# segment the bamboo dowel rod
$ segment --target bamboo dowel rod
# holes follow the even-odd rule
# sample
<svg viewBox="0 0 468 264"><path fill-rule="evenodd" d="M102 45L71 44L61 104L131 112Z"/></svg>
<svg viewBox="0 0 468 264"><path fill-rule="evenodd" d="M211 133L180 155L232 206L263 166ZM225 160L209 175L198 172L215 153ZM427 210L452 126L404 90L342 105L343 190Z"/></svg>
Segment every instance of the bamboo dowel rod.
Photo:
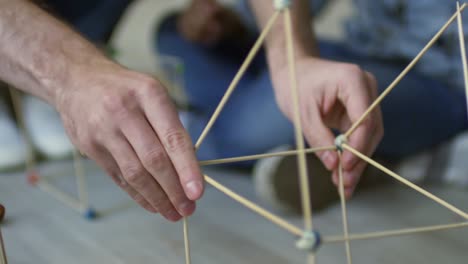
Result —
<svg viewBox="0 0 468 264"><path fill-rule="evenodd" d="M299 228L291 224L277 216L269 212L268 211L236 193L223 185L210 177L205 175L206 182L218 190L251 210L259 215L263 217L294 235L299 236L303 236L303 231Z"/></svg>
<svg viewBox="0 0 468 264"><path fill-rule="evenodd" d="M422 194L458 215L465 219L468 219L468 215L464 212L452 205L431 193L416 185L408 180L397 174L388 169L382 165L378 163L346 144L342 144L344 148L360 158L373 166L406 185Z"/></svg>
<svg viewBox="0 0 468 264"><path fill-rule="evenodd" d="M463 67L463 72L465 88L465 97L467 104L467 109L468 107L468 66L466 56L466 52L465 39L462 20L462 16L459 2L457 2L457 8L458 14L457 18L460 46L461 55Z"/></svg>
<svg viewBox="0 0 468 264"><path fill-rule="evenodd" d="M185 260L186 264L191 264L191 254L189 237L189 233L188 218L186 217L184 217L183 222L183 232L184 242Z"/></svg>
<svg viewBox="0 0 468 264"><path fill-rule="evenodd" d="M17 120L19 129L22 135L26 141L26 148L27 153L26 164L26 171L30 173L34 171L36 166L36 162L34 153L34 149L31 137L30 136L26 129L21 105L21 101L19 92L14 89L16 88L9 86L9 91L12 103L14 113Z"/></svg>
<svg viewBox="0 0 468 264"><path fill-rule="evenodd" d="M375 232L360 234L355 234L349 235L348 239L342 236L327 236L322 239L324 244L345 242L346 241L363 240L376 239L390 237L409 235L414 234L431 232L447 230L454 229L464 228L468 227L468 222L463 223L457 223L453 224L439 225L424 227L412 228L395 230L387 231Z"/></svg>
<svg viewBox="0 0 468 264"><path fill-rule="evenodd" d="M351 253L349 237L348 224L348 218L346 204L346 200L344 186L343 170L342 161L342 155L340 151L339 154L339 166L338 170L339 178L339 191L341 204L343 228L344 236L345 240L346 239L345 243L345 247L347 262L348 264L352 264L352 257Z"/></svg>
<svg viewBox="0 0 468 264"><path fill-rule="evenodd" d="M265 27L254 45L229 86L221 100L207 124L198 139L195 145L195 149L199 149L199 148L211 129L224 107L233 92L249 66L262 46L264 41L266 37L270 31L274 23L278 19L279 12L275 12L270 19Z"/></svg>
<svg viewBox="0 0 468 264"><path fill-rule="evenodd" d="M1 227L0 230L0 264L8 264L6 252L3 238L1 230Z"/></svg>
<svg viewBox="0 0 468 264"><path fill-rule="evenodd" d="M89 196L87 190L86 178L85 171L82 161L82 157L76 149L73 149L73 159L75 175L77 184L78 194L79 199L80 203L86 206L87 207L89 207Z"/></svg>
<svg viewBox="0 0 468 264"><path fill-rule="evenodd" d="M217 165L231 163L246 161L256 160L260 159L267 158L282 156L290 156L297 155L299 151L297 150L289 150L291 151L286 151L271 153L253 155L238 157L219 159L200 161L198 165L202 166ZM307 154L314 153L322 151L330 150L334 150L337 148L334 146L329 146L327 147L322 147L305 149L304 152Z"/></svg>
<svg viewBox="0 0 468 264"><path fill-rule="evenodd" d="M283 11L286 43L288 63L291 94L294 114L294 122L295 138L298 152L298 164L300 181L302 205L304 221L304 226L306 231L313 231L313 226L310 196L309 183L307 170L305 152L304 154L305 145L302 130L299 102L299 94L297 84L295 64L295 53L293 45L292 25L291 18L290 9L288 8Z"/></svg>
<svg viewBox="0 0 468 264"><path fill-rule="evenodd" d="M396 86L406 75L416 64L422 57L436 42L445 31L448 27L457 17L458 13L462 11L466 6L466 4L463 4L459 11L456 12L444 25L420 52L402 72L398 76L385 90L371 105L365 112L351 127L344 135L348 138L357 128L364 120L378 105Z"/></svg>
<svg viewBox="0 0 468 264"><path fill-rule="evenodd" d="M58 189L44 180L37 182L37 186L43 191L49 194L59 201L71 208L81 213L86 209L86 206L81 203L80 202L80 201Z"/></svg>

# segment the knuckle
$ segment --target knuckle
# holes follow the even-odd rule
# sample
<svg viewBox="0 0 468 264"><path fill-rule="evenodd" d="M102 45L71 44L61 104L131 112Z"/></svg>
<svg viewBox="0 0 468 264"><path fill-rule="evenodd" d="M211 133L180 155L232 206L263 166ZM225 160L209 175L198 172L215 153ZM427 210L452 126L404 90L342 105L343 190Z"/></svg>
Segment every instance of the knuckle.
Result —
<svg viewBox="0 0 468 264"><path fill-rule="evenodd" d="M163 167L165 163L166 159L166 155L162 149L152 149L144 154L142 158L143 165L146 167L150 167L152 168L159 169Z"/></svg>
<svg viewBox="0 0 468 264"><path fill-rule="evenodd" d="M164 142L169 152L183 152L187 151L190 146L190 142L184 131L181 129L173 129L168 131L167 131L164 137Z"/></svg>
<svg viewBox="0 0 468 264"><path fill-rule="evenodd" d="M122 170L126 181L137 188L141 188L145 185L144 168L138 165L131 165L133 166L129 166Z"/></svg>

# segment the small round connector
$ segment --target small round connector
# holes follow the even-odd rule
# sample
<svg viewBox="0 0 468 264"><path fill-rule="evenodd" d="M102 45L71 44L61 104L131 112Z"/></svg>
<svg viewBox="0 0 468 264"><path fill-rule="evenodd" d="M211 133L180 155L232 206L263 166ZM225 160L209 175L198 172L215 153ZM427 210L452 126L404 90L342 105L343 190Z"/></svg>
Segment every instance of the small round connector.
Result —
<svg viewBox="0 0 468 264"><path fill-rule="evenodd" d="M40 178L39 174L35 171L31 171L27 174L26 179L28 184L32 186L36 186L40 180Z"/></svg>
<svg viewBox="0 0 468 264"><path fill-rule="evenodd" d="M274 0L274 6L276 10L281 11L285 9L290 7L291 3L291 1L289 0Z"/></svg>
<svg viewBox="0 0 468 264"><path fill-rule="evenodd" d="M87 208L83 214L84 217L88 220L95 220L93 219L97 218L97 212L92 208L88 208L88 210Z"/></svg>
<svg viewBox="0 0 468 264"><path fill-rule="evenodd" d="M322 242L320 233L316 231L311 231L309 232L305 232L301 238L296 242L296 246L298 249L307 251L312 252L316 252L319 248L321 246L321 242Z"/></svg>
<svg viewBox="0 0 468 264"><path fill-rule="evenodd" d="M343 144L346 143L347 143L347 139L345 135L340 135L336 137L335 141L335 145L337 149L339 152L343 152Z"/></svg>

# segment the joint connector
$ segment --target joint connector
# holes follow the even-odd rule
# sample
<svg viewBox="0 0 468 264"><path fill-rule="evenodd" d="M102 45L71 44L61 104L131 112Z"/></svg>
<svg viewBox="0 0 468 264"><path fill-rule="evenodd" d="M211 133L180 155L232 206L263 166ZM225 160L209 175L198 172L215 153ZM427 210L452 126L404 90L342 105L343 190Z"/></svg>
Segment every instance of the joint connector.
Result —
<svg viewBox="0 0 468 264"><path fill-rule="evenodd" d="M308 251L314 253L320 248L322 241L320 233L316 231L309 231L304 233L302 237L296 242L296 247L301 250Z"/></svg>
<svg viewBox="0 0 468 264"><path fill-rule="evenodd" d="M343 152L343 144L346 143L347 143L347 139L345 135L340 135L336 137L335 141L335 145L337 149L339 152Z"/></svg>
<svg viewBox="0 0 468 264"><path fill-rule="evenodd" d="M283 11L284 9L289 8L291 4L291 0L274 0L274 5L275 9L279 11Z"/></svg>

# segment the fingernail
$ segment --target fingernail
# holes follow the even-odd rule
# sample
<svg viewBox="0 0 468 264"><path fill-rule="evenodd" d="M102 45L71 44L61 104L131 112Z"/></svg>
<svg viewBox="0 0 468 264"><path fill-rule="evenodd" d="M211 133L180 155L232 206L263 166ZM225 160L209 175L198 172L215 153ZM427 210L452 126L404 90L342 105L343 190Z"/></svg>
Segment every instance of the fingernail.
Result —
<svg viewBox="0 0 468 264"><path fill-rule="evenodd" d="M166 216L167 216L168 220L176 222L174 221L177 221L181 219L181 218L180 214L175 211L176 210L170 210L172 211L168 212Z"/></svg>
<svg viewBox="0 0 468 264"><path fill-rule="evenodd" d="M187 216L193 213L195 205L195 204L196 203L189 201L182 204L178 207L179 211L183 216Z"/></svg>
<svg viewBox="0 0 468 264"><path fill-rule="evenodd" d="M333 168L333 164L334 160L333 155L330 151L326 151L321 155L321 159L324 164L328 170L334 169Z"/></svg>
<svg viewBox="0 0 468 264"><path fill-rule="evenodd" d="M194 200L198 199L202 191L202 185L200 181L193 180L195 181L190 181L190 182L186 184L186 189L187 195L189 199Z"/></svg>
<svg viewBox="0 0 468 264"><path fill-rule="evenodd" d="M345 179L343 179L345 187L346 186L348 186L352 184L354 180L354 177L352 173L344 173L343 178Z"/></svg>

